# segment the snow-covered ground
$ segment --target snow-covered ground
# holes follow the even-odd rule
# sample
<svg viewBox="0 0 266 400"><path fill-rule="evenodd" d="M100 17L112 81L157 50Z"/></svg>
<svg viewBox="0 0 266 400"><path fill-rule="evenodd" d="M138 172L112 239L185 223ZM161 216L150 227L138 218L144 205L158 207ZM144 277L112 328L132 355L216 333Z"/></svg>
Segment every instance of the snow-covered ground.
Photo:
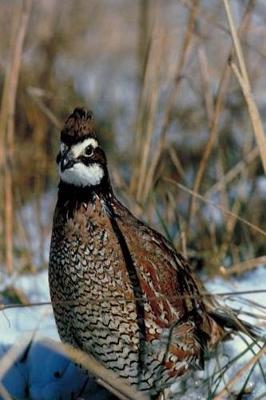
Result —
<svg viewBox="0 0 266 400"><path fill-rule="evenodd" d="M70 362L68 358L54 351L49 344L54 340L59 341L50 304L41 306L6 309L0 313L0 373L5 355L14 348L12 347L15 343L17 358L5 376L3 383L8 392L17 399L51 400L76 398L83 389L87 379L86 375ZM214 293L265 289L266 275L266 267L262 267L247 274L242 279L228 282L220 279L207 283L208 289ZM49 295L47 271L43 271L35 275L21 276L11 282L16 288L22 289L31 302L49 302ZM217 363L214 359L207 363L205 371L196 372L186 379L186 384L189 389L185 395L179 395L177 399L205 399L207 389L204 385L204 379L210 375L210 371L217 368ZM236 337L232 340L221 345L218 352L221 365L227 364L229 360L246 349L247 345L240 337ZM252 398L266 391L266 385L260 369L256 367L248 385L252 390ZM266 293L257 293L250 295L243 295L236 298L231 297L231 304L235 307L239 306L249 310L253 307L245 305L238 299L245 297L266 307ZM248 351L230 370L224 377L228 378L234 375L253 355L252 351ZM87 387L81 398L88 398L99 397L98 391L95 392L95 385L89 380ZM240 388L247 376L248 371L238 383L238 388ZM264 369L266 370L266 360L261 360ZM27 346L31 338L33 338L31 345ZM101 393L100 397L104 397L105 393ZM3 284L7 283L2 279ZM258 351L255 345L254 350Z"/></svg>
<svg viewBox="0 0 266 400"><path fill-rule="evenodd" d="M48 304L29 307L9 308L0 311L0 376L3 375L3 366L10 357L4 357L10 352L16 355L10 369L6 372L3 383L8 392L16 399L49 400L83 398L95 399L106 398L106 392L100 391L91 380L87 383L87 376L66 357L54 350L52 344L59 339L56 329L49 297L48 276L47 270L27 275L19 274L9 278L0 272L0 294L8 286L15 287L23 292L31 303L47 302ZM205 370L193 372L182 381L182 394L187 387L185 394L174 396L180 400L201 400L210 399L208 385L204 384L213 373L242 352L243 354L224 375L225 380L229 379L254 355L252 351L258 352L258 347L254 346L251 351L246 351L247 343L240 336L236 337L222 344L217 349L219 368L215 357L206 363ZM266 299L266 293L257 292L266 288L266 267L261 267L244 275L240 278L234 278L229 281L218 278L205 282L207 289L213 293L243 292L256 290L256 293L234 296L219 296L220 300L233 307L265 315ZM38 228L31 223L32 204L21 209L21 215L26 228L29 241L33 244L31 250L32 261L38 271L42 264L39 260L40 242ZM55 193L50 192L42 198L41 207L41 219L46 232L50 232L50 223L55 200ZM264 393L266 398L266 383L259 367L256 367L249 381L249 386L252 390L250 400ZM49 248L49 235L48 233L42 245L45 265L47 263ZM241 388L248 374L248 370L238 382L236 390ZM265 319L255 321L243 314L244 318L254 324L265 323ZM245 298L258 303L265 308L258 309L255 305L245 302ZM261 360L262 367L266 370L266 360ZM222 380L218 392L224 385L226 381ZM181 390L177 382L176 391ZM212 389L216 388L213 382Z"/></svg>
<svg viewBox="0 0 266 400"><path fill-rule="evenodd" d="M14 360L11 366L4 376L2 383L5 388L14 399L49 400L64 400L77 398L92 399L96 396L98 400L106 397L106 393L98 388L92 379L88 379L88 376L77 367L64 355L54 350L54 341L60 341L55 325L51 304L31 307L6 309L0 313L0 374L10 358ZM36 275L22 276L11 282L15 287L21 289L32 303L41 302L49 302L49 294L47 270Z"/></svg>

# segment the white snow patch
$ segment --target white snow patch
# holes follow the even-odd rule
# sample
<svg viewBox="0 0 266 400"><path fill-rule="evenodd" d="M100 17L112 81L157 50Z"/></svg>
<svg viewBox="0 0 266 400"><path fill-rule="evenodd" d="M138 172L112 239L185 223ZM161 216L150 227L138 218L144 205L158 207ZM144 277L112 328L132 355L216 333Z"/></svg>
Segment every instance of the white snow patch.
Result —
<svg viewBox="0 0 266 400"><path fill-rule="evenodd" d="M0 313L0 358L4 355L10 345L17 344L22 337L32 338L33 334L35 339L28 352L27 357L21 358L12 366L5 376L3 382L7 390L15 397L19 399L48 400L71 399L71 392L75 396L82 390L86 377L83 372L64 356L51 349L50 343L54 340L59 340L53 317L51 306L41 306L37 307L8 309ZM213 358L205 364L205 370L191 372L173 386L173 390L178 393L182 381L182 392L174 397L179 400L185 400L206 399L208 391L206 384L204 387L204 380L212 375L217 366L217 361ZM236 291L265 290L266 270L263 266L245 275L240 280L232 279L228 282L220 278L215 279L206 283L206 287L213 293L226 293ZM14 284L25 292L31 301L49 301L47 270L35 275L18 277ZM235 336L232 340L221 344L217 350L220 366L227 365L229 361L246 349L246 343L239 337ZM246 310L259 312L250 304L245 304L240 298L249 299L265 306L266 302L266 293L254 293L228 297L225 302L235 308L239 306ZM258 396L266 391L266 387L260 369L256 366L249 384L254 388L251 396ZM106 392L100 391L90 379L82 398L87 399L106 399ZM223 377L227 380L232 378L243 365L254 355L251 350L244 354ZM238 390L247 378L246 373L236 386ZM266 369L266 360L261 359L262 368ZM219 390L223 387L225 381L222 381ZM254 351L258 352L258 347L254 346ZM184 386L188 390L183 393Z"/></svg>

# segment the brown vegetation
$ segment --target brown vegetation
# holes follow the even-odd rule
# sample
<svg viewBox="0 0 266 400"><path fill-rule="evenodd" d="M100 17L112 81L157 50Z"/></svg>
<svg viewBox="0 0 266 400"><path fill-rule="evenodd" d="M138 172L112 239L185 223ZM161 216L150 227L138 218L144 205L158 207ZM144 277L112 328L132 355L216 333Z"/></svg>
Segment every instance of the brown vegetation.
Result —
<svg viewBox="0 0 266 400"><path fill-rule="evenodd" d="M37 231L38 267L46 267L48 253L44 243L49 238L51 226L52 195L43 205L44 196L54 190L57 181L55 163L60 128L64 118L76 105L85 105L94 110L99 123L99 128L110 162L114 185L133 211L165 234L177 248L194 260L195 269L201 264L208 273L230 276L244 272L265 263L266 147L262 121L265 117L266 4L255 0L233 1L151 0L128 1L68 0L14 1L2 0L0 6L0 49L1 53L0 76L1 100L0 129L0 263L8 273L36 270L33 245L23 210L29 206L31 222Z"/></svg>

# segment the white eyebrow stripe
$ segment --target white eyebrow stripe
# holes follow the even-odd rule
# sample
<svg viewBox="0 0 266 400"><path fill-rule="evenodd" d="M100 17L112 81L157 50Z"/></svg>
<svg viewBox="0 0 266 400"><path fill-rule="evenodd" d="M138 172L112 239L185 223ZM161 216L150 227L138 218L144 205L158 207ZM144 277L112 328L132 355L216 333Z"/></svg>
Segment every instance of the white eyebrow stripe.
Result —
<svg viewBox="0 0 266 400"><path fill-rule="evenodd" d="M75 158L76 158L83 153L83 152L87 146L91 145L94 149L98 147L98 143L96 139L92 138L88 138L83 141L83 142L76 144L72 146L71 150Z"/></svg>

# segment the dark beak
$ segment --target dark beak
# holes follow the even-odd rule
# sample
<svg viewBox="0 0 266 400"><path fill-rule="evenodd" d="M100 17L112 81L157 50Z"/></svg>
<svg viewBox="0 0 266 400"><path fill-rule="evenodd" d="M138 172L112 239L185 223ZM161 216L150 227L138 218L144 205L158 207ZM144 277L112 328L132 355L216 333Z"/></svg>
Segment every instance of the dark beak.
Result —
<svg viewBox="0 0 266 400"><path fill-rule="evenodd" d="M71 168L77 162L71 153L72 152L68 152L64 153L61 159L60 164L60 168L62 172L66 170L67 169Z"/></svg>

